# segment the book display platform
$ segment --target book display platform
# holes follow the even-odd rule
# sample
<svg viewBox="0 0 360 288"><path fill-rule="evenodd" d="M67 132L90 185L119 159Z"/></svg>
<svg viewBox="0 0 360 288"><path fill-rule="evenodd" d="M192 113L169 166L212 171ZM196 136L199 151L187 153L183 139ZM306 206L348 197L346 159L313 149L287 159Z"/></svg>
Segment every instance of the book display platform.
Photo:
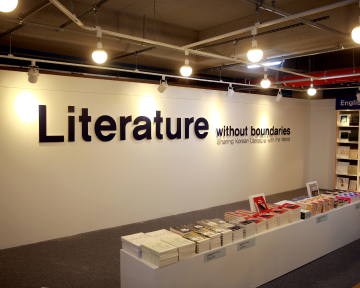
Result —
<svg viewBox="0 0 360 288"><path fill-rule="evenodd" d="M199 254L163 268L159 268L144 260L136 257L123 250L120 251L121 288L149 288L218 287L246 288L259 286L329 253L355 240L360 238L360 203L354 203L342 208L323 213L312 218L270 230L250 238L229 244L218 249Z"/></svg>

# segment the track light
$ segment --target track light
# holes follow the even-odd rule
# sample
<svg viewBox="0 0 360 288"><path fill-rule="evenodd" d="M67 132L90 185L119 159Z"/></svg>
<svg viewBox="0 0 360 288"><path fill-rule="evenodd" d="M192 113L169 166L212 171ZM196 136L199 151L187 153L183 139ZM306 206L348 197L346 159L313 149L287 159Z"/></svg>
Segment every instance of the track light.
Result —
<svg viewBox="0 0 360 288"><path fill-rule="evenodd" d="M192 73L192 69L190 65L189 66L189 61L187 57L185 60L185 65L182 66L180 70L181 75L187 77L191 75ZM189 51L187 50L185 50L185 55L187 56L189 55Z"/></svg>
<svg viewBox="0 0 360 288"><path fill-rule="evenodd" d="M228 91L226 96L229 98L231 98L234 92L232 85L231 83L228 88Z"/></svg>
<svg viewBox="0 0 360 288"><path fill-rule="evenodd" d="M263 55L263 51L261 49L257 48L257 40L255 40L255 35L257 34L257 30L258 29L254 28L252 30L253 39L252 44L252 49L249 50L247 54L248 60L254 63L258 62L262 59Z"/></svg>
<svg viewBox="0 0 360 288"><path fill-rule="evenodd" d="M264 67L264 73L265 71L264 78L261 82L262 83L260 83L263 88L269 88L271 84L270 80L267 79L267 69L268 68Z"/></svg>
<svg viewBox="0 0 360 288"><path fill-rule="evenodd" d="M282 94L281 89L279 89L276 99L277 103L278 102L282 99L283 95Z"/></svg>
<svg viewBox="0 0 360 288"><path fill-rule="evenodd" d="M7 1L3 0L5 1L0 1L0 10L1 12L5 12L5 13L13 11L17 6L18 4L18 0L5 0Z"/></svg>
<svg viewBox="0 0 360 288"><path fill-rule="evenodd" d="M158 91L161 93L163 93L166 89L168 87L167 80L165 80L165 76L162 76L162 79L160 80L160 84L158 88Z"/></svg>
<svg viewBox="0 0 360 288"><path fill-rule="evenodd" d="M313 82L312 84L313 80L311 77L311 83L310 87L307 92L309 94L307 95L314 96L316 93L316 89L313 88Z"/></svg>
<svg viewBox="0 0 360 288"><path fill-rule="evenodd" d="M102 35L101 30L97 30L97 38L98 36L97 49L92 53L92 57L95 62L99 64L103 64L107 59L107 54L102 48L101 37Z"/></svg>
<svg viewBox="0 0 360 288"><path fill-rule="evenodd" d="M360 87L359 87L356 94L357 100L360 101Z"/></svg>
<svg viewBox="0 0 360 288"><path fill-rule="evenodd" d="M31 83L37 83L38 78L39 74L39 67L35 65L37 64L32 59L31 64L28 68L28 81Z"/></svg>

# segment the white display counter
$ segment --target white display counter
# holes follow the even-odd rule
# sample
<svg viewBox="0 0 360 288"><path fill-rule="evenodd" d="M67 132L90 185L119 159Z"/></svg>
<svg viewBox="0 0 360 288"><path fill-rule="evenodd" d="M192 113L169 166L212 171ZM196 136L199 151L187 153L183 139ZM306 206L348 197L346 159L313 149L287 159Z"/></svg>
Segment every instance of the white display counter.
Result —
<svg viewBox="0 0 360 288"><path fill-rule="evenodd" d="M121 288L172 288L197 287L216 288L221 287L246 288L259 286L331 252L355 240L360 238L360 203L355 203L342 208L321 214L308 220L302 221L262 233L249 239L227 245L219 249L200 254L166 267L159 268L146 261L137 258L123 250L120 251L120 260ZM208 253L215 252L221 250L213 255L222 256L225 251L225 256L205 262ZM239 245L248 240L249 244L241 245L242 249L238 250Z"/></svg>

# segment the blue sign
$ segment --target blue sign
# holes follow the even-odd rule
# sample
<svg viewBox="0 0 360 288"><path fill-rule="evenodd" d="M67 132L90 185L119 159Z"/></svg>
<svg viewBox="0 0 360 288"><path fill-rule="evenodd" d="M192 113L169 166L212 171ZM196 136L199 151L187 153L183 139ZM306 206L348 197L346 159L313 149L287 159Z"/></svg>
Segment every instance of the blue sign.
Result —
<svg viewBox="0 0 360 288"><path fill-rule="evenodd" d="M360 101L358 101L356 96L351 96L353 97L337 97L336 100L336 110L360 110Z"/></svg>

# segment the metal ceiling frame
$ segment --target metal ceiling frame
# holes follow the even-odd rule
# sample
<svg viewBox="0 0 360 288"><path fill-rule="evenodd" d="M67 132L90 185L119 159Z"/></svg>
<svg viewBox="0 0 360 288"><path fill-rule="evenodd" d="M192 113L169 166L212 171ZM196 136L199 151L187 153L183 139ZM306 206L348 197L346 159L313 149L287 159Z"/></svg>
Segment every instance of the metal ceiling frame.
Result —
<svg viewBox="0 0 360 288"><path fill-rule="evenodd" d="M303 23L312 27L325 31L336 34L345 38L350 39L351 39L351 37L350 33L344 33L340 31L324 26L320 24L314 23L313 21L305 19L300 17L294 20L298 20ZM273 7L264 3L262 3L259 7L259 8L272 13L283 16L290 16L293 15L284 11ZM242 0L242 1L256 5L258 1L256 0Z"/></svg>
<svg viewBox="0 0 360 288"><path fill-rule="evenodd" d="M188 48L202 44L221 39L244 32L249 31L254 28L261 28L269 26L313 14L348 5L358 1L356 0L346 0L336 3L289 16L257 25L245 28L232 32L221 35L188 45L182 47L166 43L151 40L128 35L116 32L105 30L98 26L94 27L85 26L79 19L57 0L50 0L54 5L77 24L77 25L86 30L95 32L99 31L103 34L110 35L121 38L125 38L139 42L143 42L162 47L164 47L180 51L188 50L191 54L201 56L219 59L234 62L248 64L252 64L251 62L215 54L194 50ZM309 77L308 75L294 72L282 68L268 67L268 69L285 72L291 74L307 78ZM315 80L318 78L312 78Z"/></svg>

